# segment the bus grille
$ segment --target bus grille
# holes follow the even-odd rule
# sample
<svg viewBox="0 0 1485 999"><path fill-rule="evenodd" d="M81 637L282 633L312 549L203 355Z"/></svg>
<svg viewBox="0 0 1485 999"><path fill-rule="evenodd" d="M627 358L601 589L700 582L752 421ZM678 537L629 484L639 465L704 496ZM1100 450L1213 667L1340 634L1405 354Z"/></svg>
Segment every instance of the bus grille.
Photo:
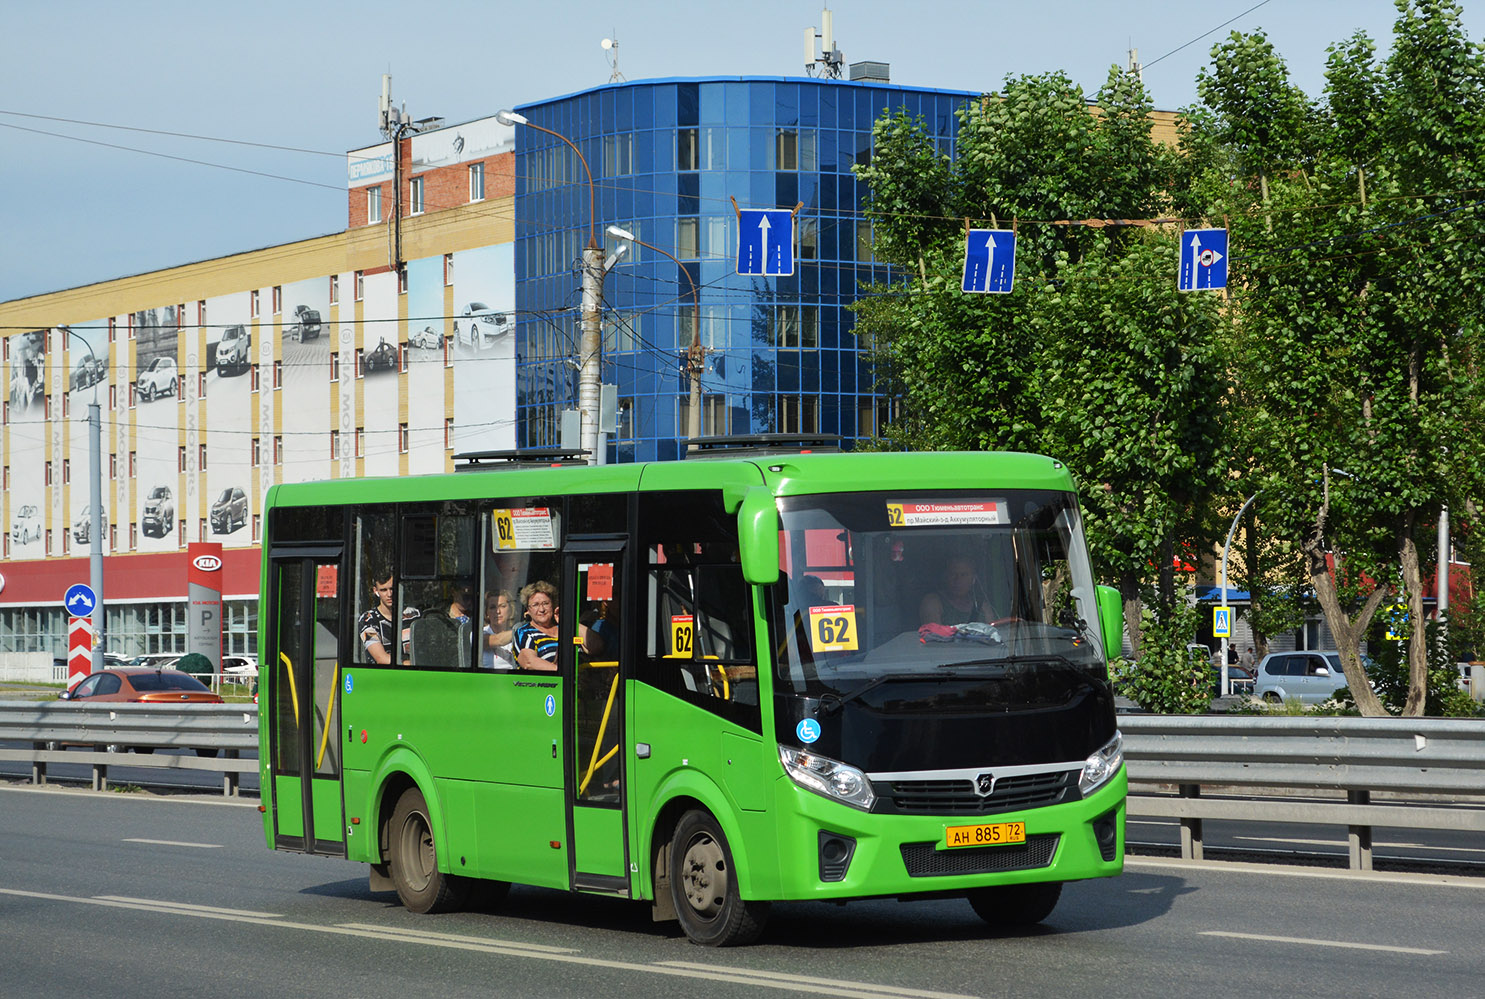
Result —
<svg viewBox="0 0 1485 999"><path fill-rule="evenodd" d="M911 877L928 877L1007 872L1043 868L1051 865L1061 834L1028 835L1026 844L1017 845L939 850L933 842L902 844L900 848L907 872Z"/></svg>
<svg viewBox="0 0 1485 999"><path fill-rule="evenodd" d="M1066 770L1004 777L997 781L992 794L983 797L975 793L972 782L968 780L889 781L875 785L881 801L875 811L895 814L984 815L1056 804L1075 799L1077 771Z"/></svg>

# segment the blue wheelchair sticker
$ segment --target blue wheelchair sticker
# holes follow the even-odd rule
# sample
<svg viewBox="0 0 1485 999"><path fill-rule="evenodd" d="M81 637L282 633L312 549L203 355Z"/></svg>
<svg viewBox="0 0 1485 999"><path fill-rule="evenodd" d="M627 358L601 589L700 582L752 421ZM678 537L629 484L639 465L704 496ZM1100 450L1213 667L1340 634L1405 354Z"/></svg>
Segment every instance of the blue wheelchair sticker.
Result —
<svg viewBox="0 0 1485 999"><path fill-rule="evenodd" d="M555 699L553 695L548 694L545 699L544 707L546 715L549 717L553 716L555 712Z"/></svg>
<svg viewBox="0 0 1485 999"><path fill-rule="evenodd" d="M344 684L344 690L348 693L352 692L353 688L353 676L349 673L345 675Z"/></svg>
<svg viewBox="0 0 1485 999"><path fill-rule="evenodd" d="M818 740L821 735L821 728L819 722L813 719L804 719L797 724L796 731L797 736L802 743L810 744Z"/></svg>

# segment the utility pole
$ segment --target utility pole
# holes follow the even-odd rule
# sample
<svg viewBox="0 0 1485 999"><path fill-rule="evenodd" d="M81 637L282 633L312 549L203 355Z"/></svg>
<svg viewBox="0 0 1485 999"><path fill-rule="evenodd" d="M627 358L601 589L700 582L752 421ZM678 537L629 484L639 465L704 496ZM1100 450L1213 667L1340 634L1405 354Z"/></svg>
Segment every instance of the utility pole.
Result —
<svg viewBox="0 0 1485 999"><path fill-rule="evenodd" d="M101 413L97 395L97 381L93 381L93 397L88 407L89 473L89 492L90 586L95 596L93 640L91 651L91 672L99 672L105 667L103 645L105 620L104 603L103 552L104 518L102 500L101 471ZM96 354L86 340L69 327L62 327L68 338L75 337L87 347L91 363L97 364Z"/></svg>
<svg viewBox="0 0 1485 999"><path fill-rule="evenodd" d="M589 456L590 463L601 464L598 454L598 421L601 339L600 314L605 273L603 249L590 234L589 244L582 250L582 297L578 406L580 413L580 446Z"/></svg>

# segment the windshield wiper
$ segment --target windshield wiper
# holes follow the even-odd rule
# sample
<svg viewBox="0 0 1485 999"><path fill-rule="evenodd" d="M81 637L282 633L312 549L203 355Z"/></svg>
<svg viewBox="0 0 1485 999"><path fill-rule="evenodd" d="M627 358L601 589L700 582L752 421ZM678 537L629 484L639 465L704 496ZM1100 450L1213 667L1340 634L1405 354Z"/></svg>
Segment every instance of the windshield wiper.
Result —
<svg viewBox="0 0 1485 999"><path fill-rule="evenodd" d="M820 696L820 709L822 713L834 714L839 711L844 704L861 696L881 685L890 681L935 681L954 678L957 674L949 673L928 674L918 673L886 673L875 677L843 696L831 692Z"/></svg>
<svg viewBox="0 0 1485 999"><path fill-rule="evenodd" d="M1043 664L1073 670L1081 673L1082 669L1064 656L1057 654L1030 654L947 662L938 665L937 669L946 669L989 666L1004 667L1016 665Z"/></svg>

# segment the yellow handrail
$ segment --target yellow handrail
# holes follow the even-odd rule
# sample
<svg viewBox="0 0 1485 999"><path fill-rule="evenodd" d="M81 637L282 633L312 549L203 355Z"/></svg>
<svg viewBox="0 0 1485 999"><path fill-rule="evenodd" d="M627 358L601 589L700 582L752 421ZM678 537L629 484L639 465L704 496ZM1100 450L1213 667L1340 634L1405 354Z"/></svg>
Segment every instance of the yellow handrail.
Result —
<svg viewBox="0 0 1485 999"><path fill-rule="evenodd" d="M600 761L598 757L617 691L619 676L616 672L612 681L604 712L602 717L588 768L579 787L579 795L585 793L589 783L600 766L608 761L617 750L617 745Z"/></svg>
<svg viewBox="0 0 1485 999"><path fill-rule="evenodd" d="M322 730L322 739L314 770L318 771L322 763L327 748L334 702L338 692L338 680L339 664L337 660L332 676L332 681L327 703Z"/></svg>
<svg viewBox="0 0 1485 999"><path fill-rule="evenodd" d="M291 701L294 711L296 729L299 725L297 692L293 675L294 671L292 663L286 653L280 652L280 659L286 668L291 695Z"/></svg>

